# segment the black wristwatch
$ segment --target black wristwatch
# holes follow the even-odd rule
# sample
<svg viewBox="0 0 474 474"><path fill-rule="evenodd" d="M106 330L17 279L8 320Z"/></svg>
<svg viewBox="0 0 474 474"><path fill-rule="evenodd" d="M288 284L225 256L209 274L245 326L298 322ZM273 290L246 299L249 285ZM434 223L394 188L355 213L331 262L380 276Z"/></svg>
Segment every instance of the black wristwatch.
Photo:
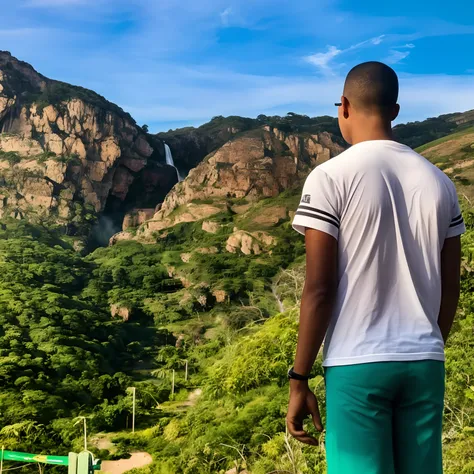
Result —
<svg viewBox="0 0 474 474"><path fill-rule="evenodd" d="M307 381L312 377L303 375L294 372L293 367L289 369L288 374L288 379L293 379L303 381Z"/></svg>

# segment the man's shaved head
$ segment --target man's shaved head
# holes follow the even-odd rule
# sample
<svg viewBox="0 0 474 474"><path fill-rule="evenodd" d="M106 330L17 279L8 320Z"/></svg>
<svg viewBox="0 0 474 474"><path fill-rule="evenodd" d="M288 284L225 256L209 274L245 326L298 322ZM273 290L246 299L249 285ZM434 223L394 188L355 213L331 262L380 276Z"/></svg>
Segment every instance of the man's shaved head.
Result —
<svg viewBox="0 0 474 474"><path fill-rule="evenodd" d="M379 114L384 115L390 112L397 103L399 88L398 79L394 70L388 66L379 62L372 61L360 64L354 67L348 74L345 82L343 94L353 106L356 110L370 114Z"/></svg>

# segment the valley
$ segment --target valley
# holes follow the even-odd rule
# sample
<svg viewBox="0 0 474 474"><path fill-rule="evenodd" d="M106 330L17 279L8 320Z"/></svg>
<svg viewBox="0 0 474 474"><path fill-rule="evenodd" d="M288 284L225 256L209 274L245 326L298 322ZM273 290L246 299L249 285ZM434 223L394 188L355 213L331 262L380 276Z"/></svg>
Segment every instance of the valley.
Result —
<svg viewBox="0 0 474 474"><path fill-rule="evenodd" d="M304 278L304 240L291 229L291 221L300 199L302 183L310 170L346 149L335 118L302 116L214 117L208 124L153 135L117 106L89 90L50 80L5 52L0 52L0 443L10 450L61 454L82 449L83 439L77 417L88 417L90 449L105 462L121 462L134 453L149 453L153 461L133 472L144 474L212 474L325 473L324 433L319 448L303 446L285 434L285 412L288 398L287 371L293 360L296 344L299 306ZM474 297L474 113L470 110L395 127L396 138L413 147L449 175L457 185L468 230L463 239L462 295L455 329L447 349L447 385L445 427L445 473L474 474ZM323 401L322 366L318 360L311 385ZM136 387L135 433L131 432L133 407L129 387Z"/></svg>

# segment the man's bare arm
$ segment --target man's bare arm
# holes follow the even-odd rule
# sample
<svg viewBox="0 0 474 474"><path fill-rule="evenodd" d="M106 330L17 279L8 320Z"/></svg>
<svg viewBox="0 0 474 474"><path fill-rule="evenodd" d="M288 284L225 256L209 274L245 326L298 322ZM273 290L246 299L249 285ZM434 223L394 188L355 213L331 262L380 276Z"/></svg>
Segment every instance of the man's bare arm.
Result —
<svg viewBox="0 0 474 474"><path fill-rule="evenodd" d="M327 233L307 228L305 235L306 245L306 278L301 303L299 332L297 349L294 367L295 372L308 376L324 339L329 323L337 289L337 241Z"/></svg>
<svg viewBox="0 0 474 474"><path fill-rule="evenodd" d="M450 332L454 319L458 304L460 291L460 277L461 247L460 236L445 239L441 255L441 284L442 290L440 312L439 311L438 323L445 343Z"/></svg>
<svg viewBox="0 0 474 474"><path fill-rule="evenodd" d="M309 375L326 333L331 316L337 290L337 241L331 236L323 232L311 229L307 229L305 233L306 245L306 278L301 305L299 335L294 370L301 375ZM317 399L308 387L308 382L292 379L290 383L290 398L287 416L287 422L288 430L293 437L306 444L316 445L318 441L304 430L303 423L306 416L311 414L315 428L319 431L323 430Z"/></svg>

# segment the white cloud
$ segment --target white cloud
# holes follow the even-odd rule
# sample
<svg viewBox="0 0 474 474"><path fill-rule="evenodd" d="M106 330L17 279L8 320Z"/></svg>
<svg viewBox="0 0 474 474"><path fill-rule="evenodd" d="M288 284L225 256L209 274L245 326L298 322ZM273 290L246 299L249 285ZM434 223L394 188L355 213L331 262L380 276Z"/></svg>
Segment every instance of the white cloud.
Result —
<svg viewBox="0 0 474 474"><path fill-rule="evenodd" d="M343 52L343 51L334 46L327 46L327 53L317 53L303 58L309 63L320 68L323 72L331 72L331 68L329 66L329 62L334 58Z"/></svg>
<svg viewBox="0 0 474 474"><path fill-rule="evenodd" d="M389 64L394 64L398 63L404 59L409 56L410 52L406 51L390 50L390 54L386 57L384 61Z"/></svg>
<svg viewBox="0 0 474 474"><path fill-rule="evenodd" d="M374 45L379 45L383 40L385 36L386 35L380 35L380 36L373 38L369 41Z"/></svg>
<svg viewBox="0 0 474 474"><path fill-rule="evenodd" d="M305 61L319 68L324 74L334 74L333 68L329 65L336 56L371 45L378 46L384 39L386 35L381 35L376 37L354 44L345 49L339 49L335 46L327 46L327 52L323 53L316 53L303 58Z"/></svg>
<svg viewBox="0 0 474 474"><path fill-rule="evenodd" d="M403 46L403 47L413 49L411 48L415 48L415 45L411 43L408 43Z"/></svg>
<svg viewBox="0 0 474 474"><path fill-rule="evenodd" d="M220 13L220 15L221 21L224 26L228 26L229 24L229 17L233 14L233 10L232 7L227 7L224 11Z"/></svg>

